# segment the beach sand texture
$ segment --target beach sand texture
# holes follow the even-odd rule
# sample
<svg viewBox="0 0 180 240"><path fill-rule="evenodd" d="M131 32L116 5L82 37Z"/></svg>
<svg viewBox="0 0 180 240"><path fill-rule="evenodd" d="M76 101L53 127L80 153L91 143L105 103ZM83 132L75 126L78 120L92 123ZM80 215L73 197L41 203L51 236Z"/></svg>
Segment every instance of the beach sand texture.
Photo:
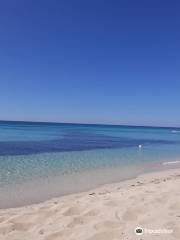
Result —
<svg viewBox="0 0 180 240"><path fill-rule="evenodd" d="M96 189L87 192L79 193L50 200L43 203L12 209L4 209L0 210L0 240L130 240L134 239L143 240L175 240L180 240L180 169L146 174L142 175L134 179L119 183L105 185ZM168 230L168 233L145 233L138 237L133 230L138 226L144 228L144 231L151 230Z"/></svg>

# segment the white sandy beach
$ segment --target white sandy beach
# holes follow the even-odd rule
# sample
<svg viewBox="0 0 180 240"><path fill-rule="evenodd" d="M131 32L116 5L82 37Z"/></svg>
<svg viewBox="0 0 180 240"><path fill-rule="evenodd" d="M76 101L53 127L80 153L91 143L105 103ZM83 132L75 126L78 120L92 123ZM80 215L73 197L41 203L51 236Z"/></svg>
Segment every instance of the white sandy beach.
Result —
<svg viewBox="0 0 180 240"><path fill-rule="evenodd" d="M150 240L156 239L161 240L180 240L180 169L160 172L145 174L134 179L119 183L107 185L101 187L90 191L57 198L42 203L24 207L11 209L4 209L0 210L0 240L130 240L134 239L143 240L145 239ZM138 225L144 229L144 234L140 236L136 236L134 230ZM156 233L152 232L152 230L156 230Z"/></svg>

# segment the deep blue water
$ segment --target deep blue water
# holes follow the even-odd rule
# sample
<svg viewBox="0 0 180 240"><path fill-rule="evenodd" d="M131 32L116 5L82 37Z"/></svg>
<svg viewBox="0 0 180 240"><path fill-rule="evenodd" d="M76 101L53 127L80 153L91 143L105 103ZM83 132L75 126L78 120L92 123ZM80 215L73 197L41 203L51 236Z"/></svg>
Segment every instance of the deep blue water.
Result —
<svg viewBox="0 0 180 240"><path fill-rule="evenodd" d="M98 149L107 149L136 147L140 144L144 146L161 144L166 145L175 144L179 144L180 140L180 130L168 128L154 128L122 126L94 125L72 124L59 124L15 122L0 122L0 156L26 155L42 153L59 152L80 151Z"/></svg>
<svg viewBox="0 0 180 240"><path fill-rule="evenodd" d="M36 179L48 179L55 176L62 177L61 181L65 184L67 179L72 175L77 173L82 174L86 172L90 172L94 173L97 169L109 169L116 168L123 169L123 167L138 166L145 164L153 164L180 159L180 128L137 127L127 126L96 125L74 124L42 123L20 122L10 122L0 121L0 193L2 197L1 189L5 189L8 186L18 183L19 184L32 181ZM59 185L59 192L61 192L61 185ZM138 145L143 145L140 150ZM117 175L121 175L120 171ZM6 195L6 190L3 194ZM7 201L7 198L3 202Z"/></svg>

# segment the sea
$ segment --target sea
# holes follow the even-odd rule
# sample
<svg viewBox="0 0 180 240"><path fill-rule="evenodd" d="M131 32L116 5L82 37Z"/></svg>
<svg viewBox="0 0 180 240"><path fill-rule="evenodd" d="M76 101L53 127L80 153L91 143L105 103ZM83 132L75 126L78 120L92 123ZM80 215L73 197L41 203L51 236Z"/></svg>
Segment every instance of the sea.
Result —
<svg viewBox="0 0 180 240"><path fill-rule="evenodd" d="M148 172L180 167L180 128L162 127L129 126L121 125L110 125L55 123L27 122L0 121L0 208L8 208L27 205L36 203L57 197L78 192L86 191L104 184L116 182L135 177L140 174Z"/></svg>

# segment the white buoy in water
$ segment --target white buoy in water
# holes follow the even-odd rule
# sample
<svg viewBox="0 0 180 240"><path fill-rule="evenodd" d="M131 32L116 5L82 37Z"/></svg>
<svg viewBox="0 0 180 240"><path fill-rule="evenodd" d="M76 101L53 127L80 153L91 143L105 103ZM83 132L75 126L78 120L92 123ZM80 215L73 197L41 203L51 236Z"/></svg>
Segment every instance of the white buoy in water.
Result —
<svg viewBox="0 0 180 240"><path fill-rule="evenodd" d="M142 147L142 145L137 146L139 147L140 150Z"/></svg>

